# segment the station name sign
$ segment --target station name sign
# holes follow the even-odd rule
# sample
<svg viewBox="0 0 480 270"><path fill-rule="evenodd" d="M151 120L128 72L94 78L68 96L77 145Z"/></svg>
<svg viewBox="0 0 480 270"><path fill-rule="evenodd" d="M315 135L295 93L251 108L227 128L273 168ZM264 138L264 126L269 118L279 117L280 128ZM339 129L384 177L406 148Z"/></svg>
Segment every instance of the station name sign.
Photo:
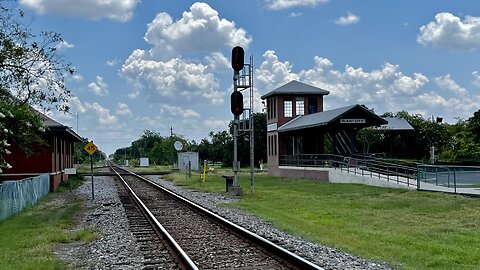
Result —
<svg viewBox="0 0 480 270"><path fill-rule="evenodd" d="M276 131L277 129L277 123L270 123L272 124L268 124L267 127L267 132Z"/></svg>
<svg viewBox="0 0 480 270"><path fill-rule="evenodd" d="M340 123L343 124L362 124L366 123L366 119L340 119Z"/></svg>

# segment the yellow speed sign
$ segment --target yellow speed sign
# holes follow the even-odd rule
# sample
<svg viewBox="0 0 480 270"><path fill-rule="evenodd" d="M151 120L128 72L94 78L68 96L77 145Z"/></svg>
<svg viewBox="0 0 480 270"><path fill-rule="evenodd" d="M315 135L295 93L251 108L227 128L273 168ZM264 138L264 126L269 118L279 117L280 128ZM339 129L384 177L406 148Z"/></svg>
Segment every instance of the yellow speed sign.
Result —
<svg viewBox="0 0 480 270"><path fill-rule="evenodd" d="M93 153L97 150L97 146L92 142L94 141L91 141L85 145L84 150L91 155L93 155Z"/></svg>

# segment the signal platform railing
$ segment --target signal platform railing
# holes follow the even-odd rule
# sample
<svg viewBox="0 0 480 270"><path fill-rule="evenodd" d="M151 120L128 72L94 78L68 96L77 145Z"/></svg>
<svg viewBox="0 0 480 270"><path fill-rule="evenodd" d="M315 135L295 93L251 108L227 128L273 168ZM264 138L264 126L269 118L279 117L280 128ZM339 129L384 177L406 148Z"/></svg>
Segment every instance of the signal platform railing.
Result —
<svg viewBox="0 0 480 270"><path fill-rule="evenodd" d="M280 156L280 166L317 167L326 167L336 169L360 176L367 176L405 185L408 187L412 186L422 190L427 190L467 194L480 195L480 167L430 165L399 160L393 160L364 155L353 155L349 157L339 155L327 154L301 154L299 155L288 155Z"/></svg>

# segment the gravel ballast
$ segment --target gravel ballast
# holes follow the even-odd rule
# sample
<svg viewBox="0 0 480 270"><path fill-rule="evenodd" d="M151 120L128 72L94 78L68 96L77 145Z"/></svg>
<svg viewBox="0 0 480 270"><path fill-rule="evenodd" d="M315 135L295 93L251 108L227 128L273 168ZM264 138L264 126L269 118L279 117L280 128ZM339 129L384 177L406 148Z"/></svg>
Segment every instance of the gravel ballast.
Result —
<svg viewBox="0 0 480 270"><path fill-rule="evenodd" d="M70 269L142 269L142 255L137 246L134 237L128 227L128 222L123 208L118 197L112 177L94 177L94 184L95 198L92 202L91 181L87 182L76 190L71 191L72 195L85 198L85 210L79 219L79 223L76 229L87 228L94 228L100 236L98 240L85 244L75 243L59 245L55 252L59 258L67 262ZM326 269L370 269L375 270L391 269L385 264L366 260L344 253L332 248L314 244L276 229L269 224L241 210L225 207L221 207L217 205L231 202L236 199L225 194L194 192L189 191L175 185L168 181L163 180L158 176L148 176L151 180L172 191L247 229L317 264Z"/></svg>

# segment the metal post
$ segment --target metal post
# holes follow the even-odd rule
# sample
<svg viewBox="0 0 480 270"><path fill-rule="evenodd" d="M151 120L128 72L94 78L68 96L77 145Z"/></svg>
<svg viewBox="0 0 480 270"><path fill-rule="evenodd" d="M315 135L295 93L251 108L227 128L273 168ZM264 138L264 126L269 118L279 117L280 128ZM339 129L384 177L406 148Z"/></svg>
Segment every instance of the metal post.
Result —
<svg viewBox="0 0 480 270"><path fill-rule="evenodd" d="M251 194L255 193L254 192L254 165L255 167L254 160L254 122L253 109L253 105L250 112L251 113L250 118L250 169L251 167L250 174L250 180Z"/></svg>
<svg viewBox="0 0 480 270"><path fill-rule="evenodd" d="M454 183L454 193L457 193L456 178L455 168L453 168Z"/></svg>
<svg viewBox="0 0 480 270"><path fill-rule="evenodd" d="M397 184L399 183L399 175L398 168L398 164L396 164L396 170Z"/></svg>
<svg viewBox="0 0 480 270"><path fill-rule="evenodd" d="M450 173L450 169L451 168L447 167L447 186L449 189L450 185L450 176L449 171Z"/></svg>
<svg viewBox="0 0 480 270"><path fill-rule="evenodd" d="M234 158L233 165L234 178L233 181L233 187L237 187L239 186L237 177L238 169L237 150L237 146L238 128L239 116L234 116L234 121L233 126L234 132L233 136L234 150L234 155L233 160ZM235 91L237 91L236 86L235 84Z"/></svg>
<svg viewBox="0 0 480 270"><path fill-rule="evenodd" d="M420 188L420 165L417 165L417 190L421 189Z"/></svg>
<svg viewBox="0 0 480 270"><path fill-rule="evenodd" d="M386 164L387 178L387 182L389 182L389 170L388 163Z"/></svg>
<svg viewBox="0 0 480 270"><path fill-rule="evenodd" d="M254 114L253 116L254 111L254 107L253 78L253 56L254 55L250 56L250 62L248 66L248 87L250 90L249 96L250 106L249 116L250 142L250 189L252 195L254 192L254 168L255 164L254 149Z"/></svg>
<svg viewBox="0 0 480 270"><path fill-rule="evenodd" d="M92 185L91 183L92 195L92 200L94 200L94 186L93 171L93 160L92 155L90 155L90 159L91 171L91 181Z"/></svg>

